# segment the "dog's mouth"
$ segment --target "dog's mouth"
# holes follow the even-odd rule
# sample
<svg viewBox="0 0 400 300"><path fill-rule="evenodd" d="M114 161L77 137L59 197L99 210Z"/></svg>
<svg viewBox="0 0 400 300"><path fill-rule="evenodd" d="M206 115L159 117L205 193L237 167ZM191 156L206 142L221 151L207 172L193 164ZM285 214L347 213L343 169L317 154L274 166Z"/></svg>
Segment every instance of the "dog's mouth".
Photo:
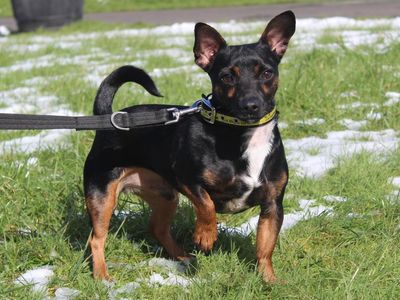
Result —
<svg viewBox="0 0 400 300"><path fill-rule="evenodd" d="M258 116L251 115L247 114L248 115L242 115L238 116L238 120L239 118L240 120L245 122L250 123L258 122L262 117Z"/></svg>
<svg viewBox="0 0 400 300"><path fill-rule="evenodd" d="M261 113L248 113L248 112L237 114L237 118L241 120L242 121L249 123L253 123L258 122L262 119L267 115L272 112L273 108L270 109L272 110L265 111Z"/></svg>

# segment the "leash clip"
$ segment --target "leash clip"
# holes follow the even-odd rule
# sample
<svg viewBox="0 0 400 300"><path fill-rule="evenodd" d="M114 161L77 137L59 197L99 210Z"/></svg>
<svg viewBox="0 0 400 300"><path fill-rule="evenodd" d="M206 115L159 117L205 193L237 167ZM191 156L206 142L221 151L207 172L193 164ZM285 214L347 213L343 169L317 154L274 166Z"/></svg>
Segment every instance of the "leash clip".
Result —
<svg viewBox="0 0 400 300"><path fill-rule="evenodd" d="M197 107L192 107L180 110L177 108L170 108L166 110L172 113L171 114L174 119L171 120L164 123L164 125L168 125L171 124L176 123L180 120L181 116L183 116L189 114L197 113L200 111L200 107L196 106Z"/></svg>
<svg viewBox="0 0 400 300"><path fill-rule="evenodd" d="M123 115L127 115L127 112L119 111L117 111L112 114L110 119L111 123L116 129L124 131L128 131L131 129L127 127L122 127L117 124L115 120L115 117L119 114Z"/></svg>
<svg viewBox="0 0 400 300"><path fill-rule="evenodd" d="M164 123L164 125L168 125L170 124L177 123L179 120L181 115L181 111L180 113L179 109L175 108L170 108L166 110L169 112L171 112L172 118L173 116L173 119Z"/></svg>

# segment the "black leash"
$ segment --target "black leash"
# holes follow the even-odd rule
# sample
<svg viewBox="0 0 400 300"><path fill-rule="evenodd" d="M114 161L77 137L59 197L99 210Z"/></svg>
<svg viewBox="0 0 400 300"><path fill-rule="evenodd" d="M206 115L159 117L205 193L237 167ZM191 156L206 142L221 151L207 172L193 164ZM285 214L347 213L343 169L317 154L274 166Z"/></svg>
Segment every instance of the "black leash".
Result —
<svg viewBox="0 0 400 300"><path fill-rule="evenodd" d="M123 130L127 131L131 129L143 127L168 125L179 121L181 117L199 112L200 108L196 105L195 107L181 108L172 107L159 109L155 111L139 112L131 112L119 111L111 114L88 116L65 116L43 115L13 114L0 113L0 130L48 129L65 129L88 130Z"/></svg>

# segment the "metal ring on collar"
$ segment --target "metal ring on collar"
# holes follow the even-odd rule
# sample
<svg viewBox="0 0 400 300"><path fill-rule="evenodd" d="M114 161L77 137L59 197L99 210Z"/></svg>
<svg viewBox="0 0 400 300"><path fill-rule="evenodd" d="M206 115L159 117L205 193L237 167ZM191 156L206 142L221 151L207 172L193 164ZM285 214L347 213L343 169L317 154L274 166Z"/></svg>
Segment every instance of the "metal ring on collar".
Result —
<svg viewBox="0 0 400 300"><path fill-rule="evenodd" d="M110 119L111 123L116 129L124 131L129 131L130 129L131 128L123 127L119 126L115 121L115 117L119 114L127 114L127 112L119 111L117 111L112 114Z"/></svg>

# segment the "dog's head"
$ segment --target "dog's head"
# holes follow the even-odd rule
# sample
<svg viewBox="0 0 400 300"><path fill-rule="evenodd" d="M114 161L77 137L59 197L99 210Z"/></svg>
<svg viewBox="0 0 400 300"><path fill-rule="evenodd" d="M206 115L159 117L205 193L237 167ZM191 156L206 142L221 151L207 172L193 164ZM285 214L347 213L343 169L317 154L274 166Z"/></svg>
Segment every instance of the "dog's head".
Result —
<svg viewBox="0 0 400 300"><path fill-rule="evenodd" d="M288 42L295 31L295 16L292 11L287 11L271 19L257 43L235 46L228 46L223 37L212 27L203 23L197 23L195 27L195 43L193 49L196 63L209 74L212 84L213 101L215 106L222 111L245 121L256 122L275 107L274 98L278 85L278 65L288 46Z"/></svg>

